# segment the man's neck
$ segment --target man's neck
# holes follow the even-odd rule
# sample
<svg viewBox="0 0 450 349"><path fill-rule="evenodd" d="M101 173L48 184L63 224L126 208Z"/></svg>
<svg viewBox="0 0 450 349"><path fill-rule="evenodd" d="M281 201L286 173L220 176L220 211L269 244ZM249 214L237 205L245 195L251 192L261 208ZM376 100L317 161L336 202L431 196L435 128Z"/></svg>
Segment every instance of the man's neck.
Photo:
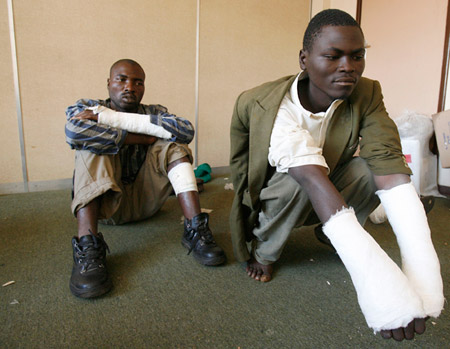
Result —
<svg viewBox="0 0 450 349"><path fill-rule="evenodd" d="M314 101L315 99L311 93L311 88L309 79L298 80L297 91L298 95L301 105L307 110L314 114L321 112L325 112L329 108L333 101L325 98L321 101Z"/></svg>

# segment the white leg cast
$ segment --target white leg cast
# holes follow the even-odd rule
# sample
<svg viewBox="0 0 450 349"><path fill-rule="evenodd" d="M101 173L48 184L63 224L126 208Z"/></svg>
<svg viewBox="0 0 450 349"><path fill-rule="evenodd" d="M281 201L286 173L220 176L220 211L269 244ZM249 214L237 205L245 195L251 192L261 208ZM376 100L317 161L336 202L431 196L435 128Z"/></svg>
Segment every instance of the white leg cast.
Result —
<svg viewBox="0 0 450 349"><path fill-rule="evenodd" d="M198 191L195 175L191 164L187 162L182 162L171 169L168 173L168 178L172 185L177 196L181 193L189 191Z"/></svg>
<svg viewBox="0 0 450 349"><path fill-rule="evenodd" d="M402 269L417 293L421 296L426 314L430 316L438 317L444 305L443 284L440 272L440 266L438 258L432 243L430 230L424 208L412 183L410 183L397 186L389 190L381 190L376 192L379 197L386 212L389 221L397 238L401 253L402 259Z"/></svg>
<svg viewBox="0 0 450 349"><path fill-rule="evenodd" d="M328 236L348 271L351 277L357 293L359 303L368 325L376 331L393 329L404 327L415 318L421 318L425 317L421 299L410 285L408 280L397 265L393 262L377 243L362 227L357 220L353 209L343 209L329 219L323 228L324 233Z"/></svg>

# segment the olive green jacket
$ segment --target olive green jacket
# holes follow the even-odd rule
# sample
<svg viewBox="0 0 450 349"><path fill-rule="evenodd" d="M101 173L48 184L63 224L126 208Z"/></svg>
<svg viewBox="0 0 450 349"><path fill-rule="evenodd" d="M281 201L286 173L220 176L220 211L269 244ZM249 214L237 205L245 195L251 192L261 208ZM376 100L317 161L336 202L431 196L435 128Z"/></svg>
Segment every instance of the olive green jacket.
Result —
<svg viewBox="0 0 450 349"><path fill-rule="evenodd" d="M296 76L289 76L262 85L242 93L236 101L232 118L230 131L231 141L230 166L235 195L230 214L230 226L234 252L238 261L244 261L250 258L246 243L254 238L252 233L260 207L259 193L266 184L273 170L268 161L268 156L272 127L283 97L290 88ZM374 174L383 175L398 173L411 174L402 152L397 128L386 112L379 82L365 78L361 78L351 96L336 109L328 126L323 152L331 174L337 166L350 160L360 145L360 156L365 159ZM303 73L299 79L308 79L307 74Z"/></svg>

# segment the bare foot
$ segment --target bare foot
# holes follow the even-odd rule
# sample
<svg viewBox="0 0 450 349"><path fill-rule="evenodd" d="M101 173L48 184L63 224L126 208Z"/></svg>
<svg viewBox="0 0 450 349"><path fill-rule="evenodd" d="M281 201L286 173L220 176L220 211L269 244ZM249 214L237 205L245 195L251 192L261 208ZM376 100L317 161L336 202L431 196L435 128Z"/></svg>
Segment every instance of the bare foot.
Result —
<svg viewBox="0 0 450 349"><path fill-rule="evenodd" d="M272 276L273 269L272 265L264 265L258 262L253 258L251 258L247 263L247 265L246 270L248 275L256 280L263 282L268 282L271 280Z"/></svg>

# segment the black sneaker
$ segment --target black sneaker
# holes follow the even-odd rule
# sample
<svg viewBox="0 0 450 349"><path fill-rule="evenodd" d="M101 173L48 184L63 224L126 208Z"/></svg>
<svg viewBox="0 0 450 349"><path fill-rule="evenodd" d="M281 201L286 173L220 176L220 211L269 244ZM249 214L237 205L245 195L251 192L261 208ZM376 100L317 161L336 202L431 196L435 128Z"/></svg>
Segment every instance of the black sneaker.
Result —
<svg viewBox="0 0 450 349"><path fill-rule="evenodd" d="M193 253L194 257L200 264L212 266L225 263L226 259L224 251L216 243L208 226L209 215L206 213L201 213L190 220L185 218L184 223L184 231L182 241L182 245L189 250L188 254Z"/></svg>
<svg viewBox="0 0 450 349"><path fill-rule="evenodd" d="M109 249L100 232L97 237L91 233L91 235L87 235L80 238L73 237L72 241L74 262L70 282L70 290L75 296L83 298L93 298L104 294L112 288L112 283L108 275L106 267L106 253Z"/></svg>

